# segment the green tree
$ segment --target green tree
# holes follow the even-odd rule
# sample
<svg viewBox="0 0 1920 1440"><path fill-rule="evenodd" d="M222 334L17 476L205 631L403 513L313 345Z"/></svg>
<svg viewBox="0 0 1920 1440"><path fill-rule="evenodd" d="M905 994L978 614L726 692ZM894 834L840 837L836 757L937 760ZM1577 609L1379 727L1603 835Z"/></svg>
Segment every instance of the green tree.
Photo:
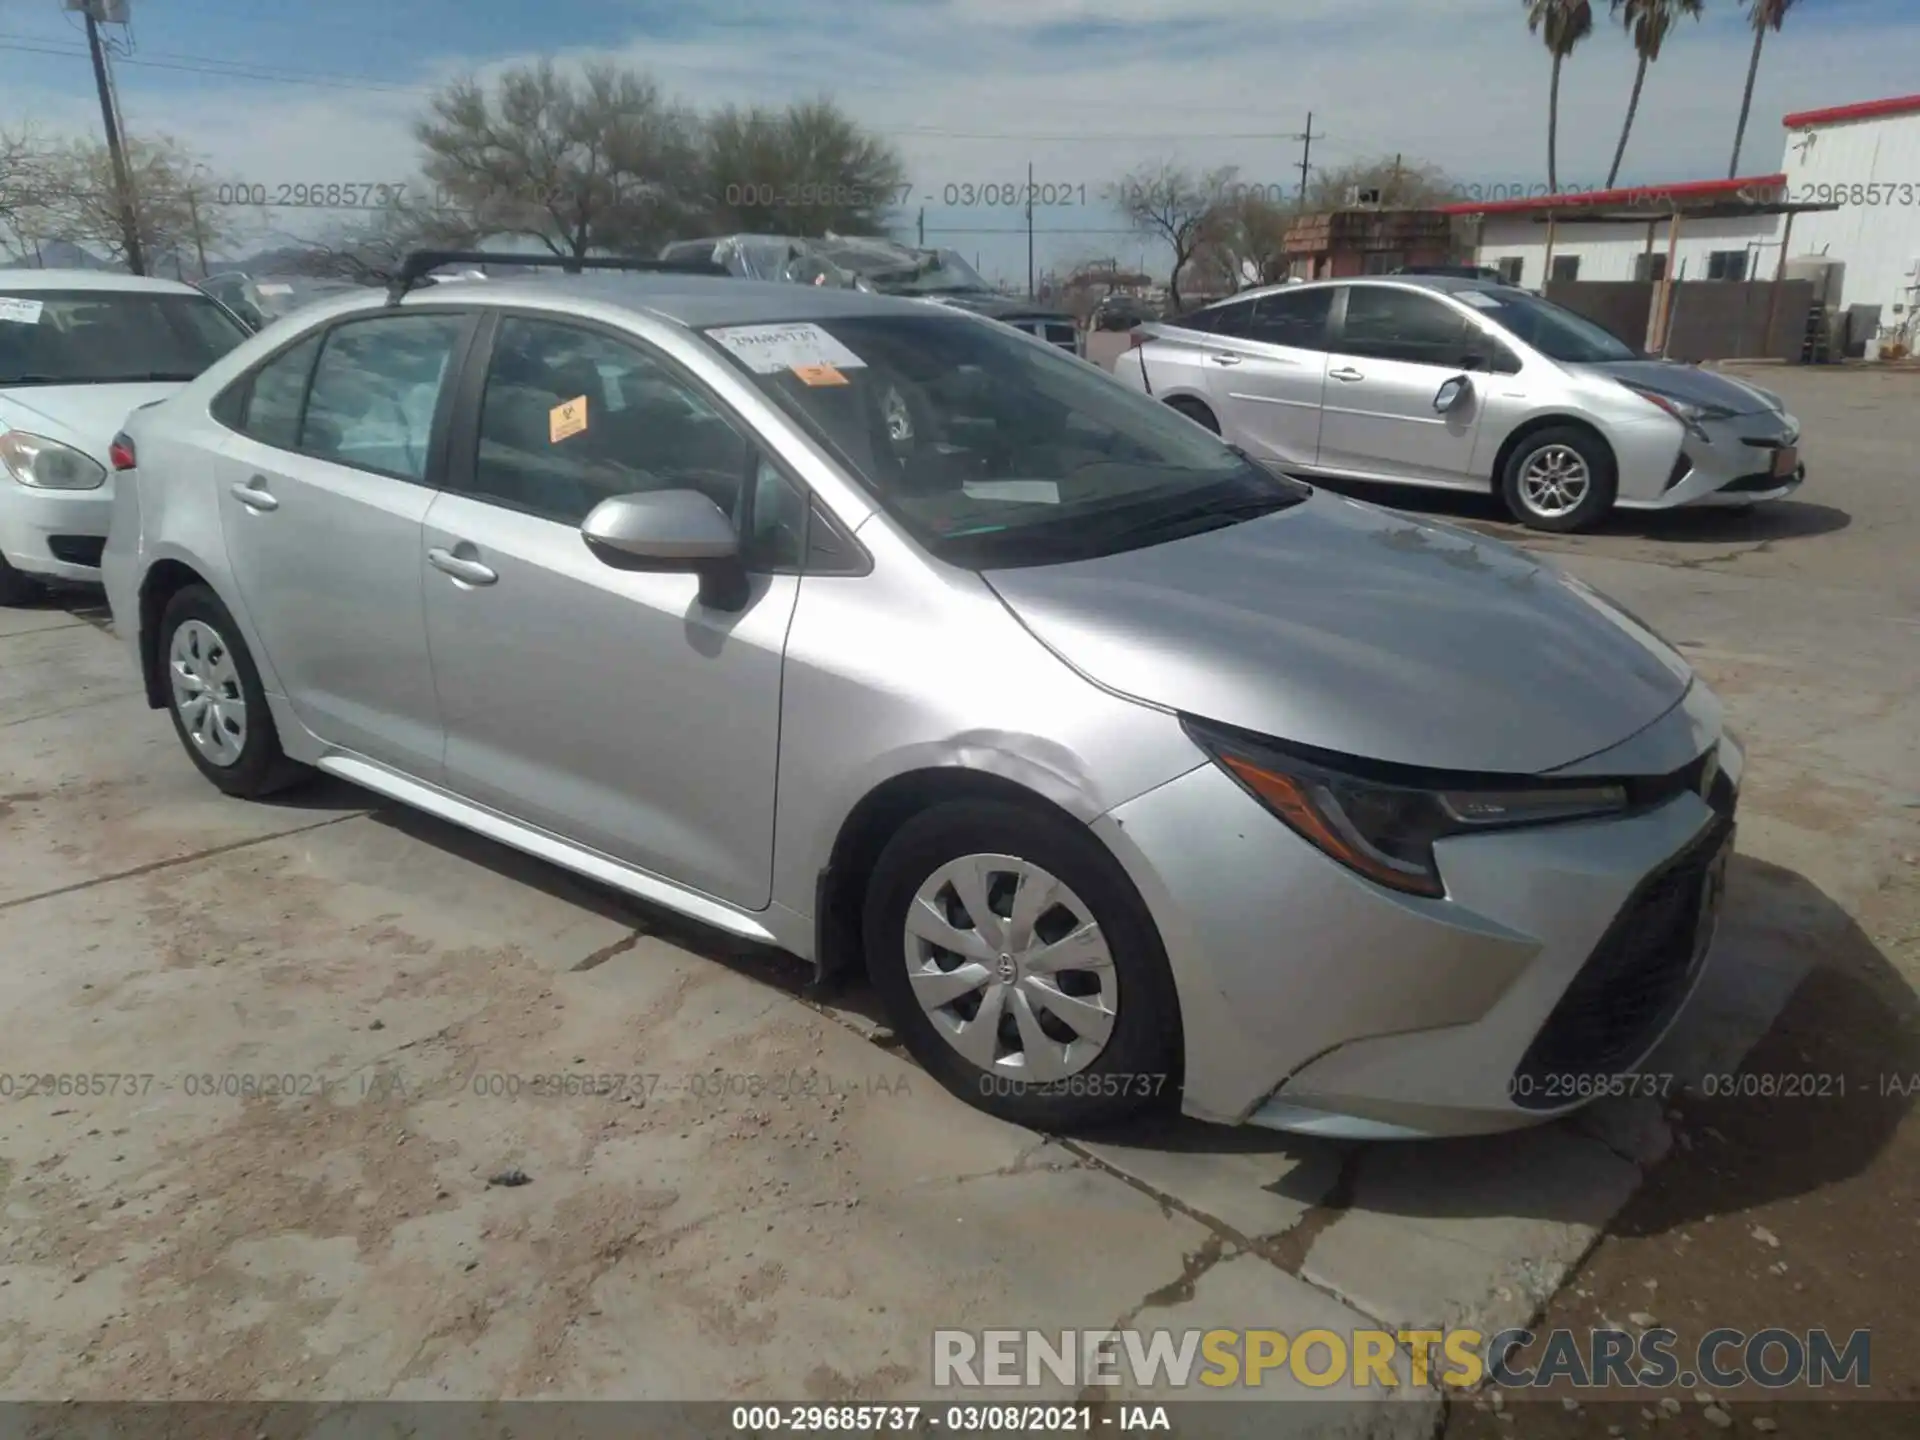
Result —
<svg viewBox="0 0 1920 1440"><path fill-rule="evenodd" d="M216 204L217 176L192 150L166 136L123 142L139 242L149 273L185 276L189 267L200 270L205 253L231 245L241 231L241 211ZM36 212L37 240L66 239L122 266L128 261L118 188L108 148L102 141L80 139L52 151L42 162L36 183L41 197Z"/></svg>
<svg viewBox="0 0 1920 1440"><path fill-rule="evenodd" d="M903 162L892 146L854 121L833 102L824 98L793 104L784 109L726 107L710 118L705 128L704 201L714 227L719 231L814 236L825 234L884 235L889 216L905 195Z"/></svg>
<svg viewBox="0 0 1920 1440"><path fill-rule="evenodd" d="M601 248L651 254L698 212L699 121L694 112L667 98L649 77L607 64L588 65L578 76L564 74L545 60L505 71L491 91L472 78L457 80L433 96L414 133L426 153L422 170L437 193L432 204L471 216L477 234L514 234L537 240L556 255L579 258Z"/></svg>
<svg viewBox="0 0 1920 1440"><path fill-rule="evenodd" d="M1548 190L1557 194L1557 152L1560 80L1564 62L1580 42L1592 34L1594 23L1590 0L1524 0L1529 31L1541 36L1552 58L1549 104L1548 143Z"/></svg>
<svg viewBox="0 0 1920 1440"><path fill-rule="evenodd" d="M1769 31L1779 32L1783 27L1786 16L1794 8L1795 0L1746 0L1749 21L1755 35L1738 120L1728 178L1736 178L1739 172L1740 156L1747 125L1764 42Z"/></svg>
<svg viewBox="0 0 1920 1440"><path fill-rule="evenodd" d="M1614 188L1635 120L1649 66L1659 58L1665 39L1681 18L1688 17L1698 20L1704 9L1703 0L1611 0L1613 14L1628 30L1639 58L1624 123L1606 182L1606 189Z"/></svg>

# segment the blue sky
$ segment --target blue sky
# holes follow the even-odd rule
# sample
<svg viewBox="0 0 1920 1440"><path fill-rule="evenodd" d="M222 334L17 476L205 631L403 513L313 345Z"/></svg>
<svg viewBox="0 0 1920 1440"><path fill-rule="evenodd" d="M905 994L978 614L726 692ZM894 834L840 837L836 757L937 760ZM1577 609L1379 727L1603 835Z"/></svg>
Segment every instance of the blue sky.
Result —
<svg viewBox="0 0 1920 1440"><path fill-rule="evenodd" d="M1154 247L1123 233L1097 192L1134 166L1167 158L1202 167L1234 164L1253 183L1296 183L1301 131L1312 110L1316 163L1400 153L1481 185L1543 183L1548 57L1526 30L1519 0L798 0L540 0L307 0L132 0L131 51L116 69L129 132L172 135L199 148L220 172L260 183L402 180L413 170L408 118L447 77L548 54L565 61L604 55L651 71L666 89L700 106L828 94L899 145L927 211L928 241L952 244L1006 278L1024 278L1027 246L1017 210L941 204L947 185L1023 180L1030 160L1040 181L1089 198L1041 214L1040 265L1104 255L1161 266ZM1770 38L1741 169L1764 174L1780 165L1785 111L1911 92L1920 28L1914 0L1801 0L1783 34ZM1647 183L1724 175L1751 36L1736 0L1709 0L1707 21L1684 26L1652 73L1622 179ZM93 133L100 123L76 17L61 13L60 0L0 0L0 127ZM1567 65L1562 102L1561 183L1604 179L1633 72L1625 34L1605 23ZM261 224L292 236L331 227L341 217L278 211Z"/></svg>

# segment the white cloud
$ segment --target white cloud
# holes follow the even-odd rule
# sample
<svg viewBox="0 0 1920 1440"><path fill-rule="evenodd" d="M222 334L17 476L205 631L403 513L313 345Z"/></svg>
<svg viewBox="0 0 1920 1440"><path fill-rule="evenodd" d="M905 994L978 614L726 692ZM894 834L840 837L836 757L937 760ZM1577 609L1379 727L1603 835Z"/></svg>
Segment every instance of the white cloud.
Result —
<svg viewBox="0 0 1920 1440"><path fill-rule="evenodd" d="M1141 162L1169 156L1199 166L1237 164L1246 180L1295 184L1302 150L1296 135L1313 112L1316 164L1401 153L1467 180L1524 185L1544 182L1548 57L1512 0L1472 0L1448 7L1418 0L959 0L943 6L850 6L843 0L794 0L771 29L736 22L697 38L636 37L610 57L652 71L668 89L701 106L828 94L899 144L921 197L937 207L946 183L1023 179L1030 160L1039 179L1089 193ZM263 182L399 179L412 169L408 121L420 96L267 85L209 77L194 95L154 89L130 66L120 76L128 127L170 132L202 148L224 172ZM1623 176L1665 182L1725 174L1751 34L1738 14L1723 6L1717 20L1682 27L1650 75ZM1811 6L1769 40L1741 169L1761 174L1780 165L1787 110L1909 92L1920 20L1838 28ZM1559 175L1563 184L1604 180L1632 80L1633 52L1618 27L1606 23L1564 68ZM98 122L84 96L37 86L30 72L7 86L12 110L85 131ZM1089 233L1044 243L1042 259L1089 252L1135 254L1140 247ZM1045 214L1043 227L1109 228L1112 217L1094 206ZM434 56L409 83L425 89L463 67L459 54ZM984 244L1009 272L1024 269L1024 241ZM1017 225L1011 208L978 212L973 226ZM1091 24L1151 22L1141 38ZM311 229L315 217L281 212L284 229ZM1088 25L1085 36L1065 41L1056 26Z"/></svg>

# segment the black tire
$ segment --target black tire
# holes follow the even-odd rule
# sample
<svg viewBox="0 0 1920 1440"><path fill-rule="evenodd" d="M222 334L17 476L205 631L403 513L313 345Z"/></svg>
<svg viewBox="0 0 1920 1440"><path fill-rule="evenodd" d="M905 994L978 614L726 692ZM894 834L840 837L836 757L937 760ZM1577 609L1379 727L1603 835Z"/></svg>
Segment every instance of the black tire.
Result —
<svg viewBox="0 0 1920 1440"><path fill-rule="evenodd" d="M1567 533L1589 528L1611 511L1617 487L1617 467L1611 451L1595 433L1575 425L1552 425L1528 435L1512 450L1499 481L1502 497L1511 515L1529 528L1545 532ZM1529 467L1557 448L1577 454L1586 466L1586 490L1575 505L1559 513L1546 513L1529 502L1523 483Z"/></svg>
<svg viewBox="0 0 1920 1440"><path fill-rule="evenodd" d="M1168 406L1200 425L1215 435L1221 435L1221 428L1217 418L1206 404L1194 398L1185 396L1175 396L1165 402Z"/></svg>
<svg viewBox="0 0 1920 1440"><path fill-rule="evenodd" d="M1178 1097L1181 1035L1177 996L1159 934L1143 901L1115 858L1082 826L1045 808L992 800L944 802L912 818L893 836L874 867L865 898L863 936L869 974L907 1048L927 1071L954 1094L992 1115L1041 1130L1059 1130L1107 1124ZM949 862L971 854L1010 855L1040 867L1062 882L1090 913L1112 958L1115 1000L1113 1025L1103 1048L1085 1068L1051 1085L1031 1084L983 1068L961 1054L920 1006L909 977L906 927L909 907L920 887Z"/></svg>
<svg viewBox="0 0 1920 1440"><path fill-rule="evenodd" d="M188 756L205 777L227 795L259 799L308 777L312 772L287 757L281 747L259 675L235 620L216 594L206 586L196 584L183 587L170 598L161 617L157 643L157 663L162 667L169 716ZM240 698L244 701L246 721L238 756L230 765L210 761L191 735L174 693L170 674L174 637L190 622L197 622L212 632L230 656Z"/></svg>
<svg viewBox="0 0 1920 1440"><path fill-rule="evenodd" d="M0 607L9 607L29 604L39 599L44 592L40 585L10 565L4 557L0 555Z"/></svg>

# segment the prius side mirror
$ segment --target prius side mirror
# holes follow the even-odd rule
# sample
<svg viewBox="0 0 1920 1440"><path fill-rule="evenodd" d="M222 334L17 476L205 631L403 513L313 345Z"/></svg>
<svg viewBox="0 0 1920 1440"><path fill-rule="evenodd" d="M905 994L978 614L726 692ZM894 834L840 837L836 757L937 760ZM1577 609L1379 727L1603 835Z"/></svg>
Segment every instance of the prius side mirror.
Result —
<svg viewBox="0 0 1920 1440"><path fill-rule="evenodd" d="M1458 406L1472 391L1472 382L1467 375L1458 375L1446 381L1437 392L1433 402L1433 408L1437 413L1446 414Z"/></svg>
<svg viewBox="0 0 1920 1440"><path fill-rule="evenodd" d="M697 490L681 489L613 496L598 503L579 526L583 541L597 559L615 569L654 573L694 573L700 577L700 602L714 609L739 610L747 600L747 575L739 553L739 539L730 518L708 497Z"/></svg>

